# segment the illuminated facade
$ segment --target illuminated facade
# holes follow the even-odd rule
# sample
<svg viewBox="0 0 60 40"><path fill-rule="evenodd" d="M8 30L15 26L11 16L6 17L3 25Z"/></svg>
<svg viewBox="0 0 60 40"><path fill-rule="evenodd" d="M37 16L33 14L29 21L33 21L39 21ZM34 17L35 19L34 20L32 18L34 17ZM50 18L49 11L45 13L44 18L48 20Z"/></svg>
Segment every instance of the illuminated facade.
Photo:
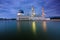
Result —
<svg viewBox="0 0 60 40"><path fill-rule="evenodd" d="M42 17L45 17L44 7L42 7Z"/></svg>
<svg viewBox="0 0 60 40"><path fill-rule="evenodd" d="M35 17L36 14L33 6L32 7L32 15L30 16Z"/></svg>
<svg viewBox="0 0 60 40"><path fill-rule="evenodd" d="M32 9L31 16L24 16L24 12L21 10L20 9L17 15L17 20L50 20L50 18L45 18L44 7L42 7L42 13L41 17L36 17L36 12L35 14L34 6L32 6Z"/></svg>

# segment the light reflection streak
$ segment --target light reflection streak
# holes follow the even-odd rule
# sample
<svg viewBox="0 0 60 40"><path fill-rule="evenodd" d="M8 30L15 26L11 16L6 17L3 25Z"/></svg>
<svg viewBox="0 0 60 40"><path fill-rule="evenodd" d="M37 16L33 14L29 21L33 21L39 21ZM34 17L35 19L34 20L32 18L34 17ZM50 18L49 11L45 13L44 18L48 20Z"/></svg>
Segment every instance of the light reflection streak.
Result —
<svg viewBox="0 0 60 40"><path fill-rule="evenodd" d="M42 24L44 32L46 32L46 26L47 28L46 24L46 21L43 21Z"/></svg>
<svg viewBox="0 0 60 40"><path fill-rule="evenodd" d="M17 29L19 33L20 31L21 23L20 22L22 21L17 21Z"/></svg>
<svg viewBox="0 0 60 40"><path fill-rule="evenodd" d="M36 34L36 22L34 21L33 20L32 25L33 33Z"/></svg>

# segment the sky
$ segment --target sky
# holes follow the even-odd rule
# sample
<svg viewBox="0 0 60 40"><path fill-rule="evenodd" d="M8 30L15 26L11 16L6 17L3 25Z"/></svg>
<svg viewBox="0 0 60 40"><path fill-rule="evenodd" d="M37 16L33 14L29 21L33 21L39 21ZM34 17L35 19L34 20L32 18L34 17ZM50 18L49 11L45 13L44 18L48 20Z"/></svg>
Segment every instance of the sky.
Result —
<svg viewBox="0 0 60 40"><path fill-rule="evenodd" d="M46 15L44 16L48 17L52 17L59 16L60 18L60 0L0 0L0 18L16 18L17 16L18 10L23 10L24 11L24 15L31 15L31 9L33 5L36 13L36 15L41 16L42 10L42 6L44 6L44 11Z"/></svg>

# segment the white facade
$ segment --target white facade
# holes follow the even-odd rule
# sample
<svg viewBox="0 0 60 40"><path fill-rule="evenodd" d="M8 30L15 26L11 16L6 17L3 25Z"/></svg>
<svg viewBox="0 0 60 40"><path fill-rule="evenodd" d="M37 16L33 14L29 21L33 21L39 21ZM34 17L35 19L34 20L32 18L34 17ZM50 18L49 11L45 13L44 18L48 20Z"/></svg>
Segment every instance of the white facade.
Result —
<svg viewBox="0 0 60 40"><path fill-rule="evenodd" d="M44 8L42 8L42 16L40 17L35 17L36 14L34 10L34 7L32 7L32 15L30 16L24 16L24 14L22 13L18 13L17 16L17 20L50 20L50 18L45 18L44 12Z"/></svg>

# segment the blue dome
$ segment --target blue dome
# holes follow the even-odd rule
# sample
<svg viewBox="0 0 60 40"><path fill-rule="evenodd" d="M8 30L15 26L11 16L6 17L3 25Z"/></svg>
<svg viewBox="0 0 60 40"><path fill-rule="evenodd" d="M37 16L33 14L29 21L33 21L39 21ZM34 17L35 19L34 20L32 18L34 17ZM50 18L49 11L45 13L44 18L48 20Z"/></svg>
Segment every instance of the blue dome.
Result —
<svg viewBox="0 0 60 40"><path fill-rule="evenodd" d="M19 13L24 13L23 10L19 10Z"/></svg>

